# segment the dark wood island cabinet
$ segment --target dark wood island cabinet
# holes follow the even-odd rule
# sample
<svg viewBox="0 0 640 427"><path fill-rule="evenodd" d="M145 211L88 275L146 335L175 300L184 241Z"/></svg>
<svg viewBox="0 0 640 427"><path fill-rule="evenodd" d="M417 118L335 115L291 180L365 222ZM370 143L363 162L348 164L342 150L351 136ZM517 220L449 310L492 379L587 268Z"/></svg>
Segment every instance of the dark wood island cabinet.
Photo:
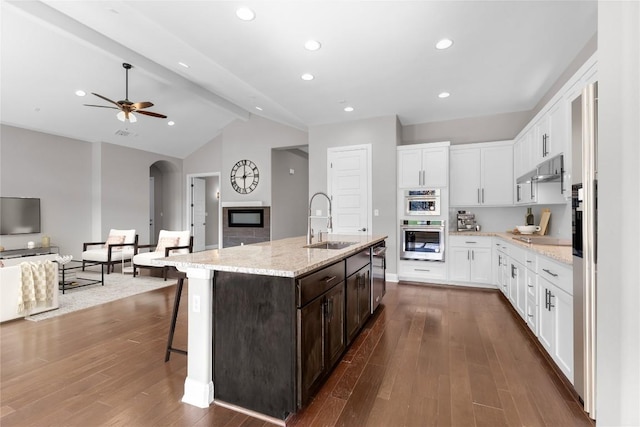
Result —
<svg viewBox="0 0 640 427"><path fill-rule="evenodd" d="M284 420L307 404L327 378L370 315L371 299L370 248L387 236L338 236L341 241L354 241L350 248L339 250L305 248L304 238L265 243L211 252L208 263L203 262L204 252L166 258L162 261L186 271L189 278L190 316L199 317L206 304L194 310L194 301L205 301L192 292L192 278L204 276L202 269L211 266L211 311L205 317L211 321L211 381L209 387L198 385L199 399L207 388L212 396L204 399L238 409L256 412L278 420ZM193 385L191 377L206 376L207 367L191 353L191 343L197 327L192 327L190 317L188 373L183 401L191 403L188 388ZM286 255L294 265L290 270L261 269L258 260L267 255L281 263ZM223 259L225 254L233 254L236 263ZM195 293L199 285L204 292L204 281L194 283ZM298 253L288 254L286 247L293 247ZM235 255L244 256L244 261L238 261ZM206 347L195 349L206 354ZM243 262L253 267L237 266ZM205 406L196 401L195 406Z"/></svg>

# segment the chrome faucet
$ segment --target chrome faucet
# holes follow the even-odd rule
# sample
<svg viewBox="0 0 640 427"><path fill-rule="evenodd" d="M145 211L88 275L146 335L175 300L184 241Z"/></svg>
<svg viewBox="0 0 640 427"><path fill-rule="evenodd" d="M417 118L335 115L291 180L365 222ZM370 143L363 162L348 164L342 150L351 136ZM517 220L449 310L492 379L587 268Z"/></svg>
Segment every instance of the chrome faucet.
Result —
<svg viewBox="0 0 640 427"><path fill-rule="evenodd" d="M312 215L312 202L316 196L321 195L325 197L329 201L328 215L326 218L328 219L327 224L327 231L332 230L332 202L330 197L326 193L322 192L314 193L310 199L309 206L308 225L307 240L307 244L311 244L314 236L313 231L311 227L311 221L312 217L319 218ZM320 239L322 235L320 231Z"/></svg>

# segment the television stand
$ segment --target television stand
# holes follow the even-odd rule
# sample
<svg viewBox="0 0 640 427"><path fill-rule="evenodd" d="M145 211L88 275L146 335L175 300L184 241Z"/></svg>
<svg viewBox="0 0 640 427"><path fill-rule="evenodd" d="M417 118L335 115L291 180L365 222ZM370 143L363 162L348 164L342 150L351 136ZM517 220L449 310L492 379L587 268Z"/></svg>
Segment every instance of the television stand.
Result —
<svg viewBox="0 0 640 427"><path fill-rule="evenodd" d="M48 247L40 247L20 249L6 250L0 252L0 260L5 260L10 259L44 255L55 254L59 254L59 248L56 246L50 246Z"/></svg>

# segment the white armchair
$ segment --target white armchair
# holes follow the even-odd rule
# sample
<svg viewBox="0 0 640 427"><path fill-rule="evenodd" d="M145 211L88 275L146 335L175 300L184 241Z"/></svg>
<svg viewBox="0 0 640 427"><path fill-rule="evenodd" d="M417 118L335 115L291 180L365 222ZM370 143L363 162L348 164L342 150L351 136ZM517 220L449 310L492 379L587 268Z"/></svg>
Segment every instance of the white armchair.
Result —
<svg viewBox="0 0 640 427"><path fill-rule="evenodd" d="M138 240L138 236L135 229L125 230L111 229L107 240L103 242L87 242L83 243L83 250L82 257L84 271L86 262L93 263L99 263L107 267L107 274L112 271L115 264L118 263L131 260L137 251Z"/></svg>
<svg viewBox="0 0 640 427"><path fill-rule="evenodd" d="M158 237L158 241L157 245L138 245L136 255L134 255L132 261L134 278L137 274L137 268L162 269L164 278L166 281L168 268L154 265L152 260L183 253L191 253L193 249L193 238L190 234L190 230L182 231L175 231L161 230ZM155 251L140 252L140 249L150 249L155 247Z"/></svg>

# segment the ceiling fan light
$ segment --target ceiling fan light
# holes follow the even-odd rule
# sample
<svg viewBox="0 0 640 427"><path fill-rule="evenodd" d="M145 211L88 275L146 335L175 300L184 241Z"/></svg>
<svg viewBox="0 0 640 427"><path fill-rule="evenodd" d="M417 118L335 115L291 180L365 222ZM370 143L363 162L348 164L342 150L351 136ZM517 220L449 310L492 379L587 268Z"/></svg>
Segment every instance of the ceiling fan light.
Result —
<svg viewBox="0 0 640 427"><path fill-rule="evenodd" d="M134 123L138 120L137 119L132 113L128 113L128 114L123 111L120 111L116 116L118 120L124 122L128 120L130 123Z"/></svg>

